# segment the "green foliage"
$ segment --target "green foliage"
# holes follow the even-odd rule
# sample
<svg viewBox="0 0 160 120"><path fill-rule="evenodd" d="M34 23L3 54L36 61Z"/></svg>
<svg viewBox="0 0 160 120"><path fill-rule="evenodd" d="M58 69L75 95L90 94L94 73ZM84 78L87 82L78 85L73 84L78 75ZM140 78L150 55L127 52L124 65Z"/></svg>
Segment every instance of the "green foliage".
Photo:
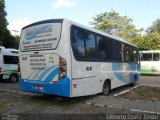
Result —
<svg viewBox="0 0 160 120"><path fill-rule="evenodd" d="M7 22L6 18L5 18L7 14L5 10L5 1L4 0L0 0L0 40L4 40L5 36L5 34L7 27ZM1 42L2 44L2 41Z"/></svg>
<svg viewBox="0 0 160 120"><path fill-rule="evenodd" d="M12 36L9 31L10 30L6 30L5 35L5 39L6 40L2 41L4 47L5 46L7 48L16 48L17 49L18 48L19 40L19 36Z"/></svg>
<svg viewBox="0 0 160 120"><path fill-rule="evenodd" d="M128 40L133 37L135 37L143 30L141 29L136 29L134 25L132 24L133 20L132 19L127 17L128 16L120 16L119 13L118 13L113 10L111 12L107 12L99 14L94 17L92 17L92 21L89 23L95 28L101 30L111 35L122 38Z"/></svg>
<svg viewBox="0 0 160 120"><path fill-rule="evenodd" d="M14 48L18 49L19 46L20 36L16 35L15 37L14 35L15 41Z"/></svg>
<svg viewBox="0 0 160 120"><path fill-rule="evenodd" d="M120 16L119 13L118 13L113 10L109 12L106 12L99 14L94 17L92 17L92 21L89 23L95 28L101 30L111 35L122 38L136 45L141 49L139 50L160 50L160 19L158 19L154 22L153 22L152 26L147 29L147 33L146 35L142 35L141 32L144 30L142 29L136 29L134 25L132 24L133 20L132 19L127 17L128 16Z"/></svg>
<svg viewBox="0 0 160 120"><path fill-rule="evenodd" d="M156 21L152 23L152 25L147 29L147 33L160 33L160 19L156 19Z"/></svg>
<svg viewBox="0 0 160 120"><path fill-rule="evenodd" d="M5 10L5 2L4 0L0 0L0 46L5 46L7 48L18 48L18 46L19 38L17 37L12 36L7 28L8 23L7 22L6 18L5 18L7 14Z"/></svg>
<svg viewBox="0 0 160 120"><path fill-rule="evenodd" d="M135 37L131 40L129 41L131 42L139 47L140 50L160 50L160 34L156 33L152 33L142 36L140 35L136 37Z"/></svg>
<svg viewBox="0 0 160 120"><path fill-rule="evenodd" d="M147 46L146 44L147 47L148 45L148 48L146 49L151 50L160 50L160 33L150 33L146 35L145 38Z"/></svg>
<svg viewBox="0 0 160 120"><path fill-rule="evenodd" d="M139 36L136 38L132 39L132 40L131 42L137 45L140 49L141 50L160 50L160 19L157 19L147 30L147 34L143 36Z"/></svg>
<svg viewBox="0 0 160 120"><path fill-rule="evenodd" d="M146 44L146 49L149 50L160 50L160 19L156 19L152 24L147 30L147 36L146 34L144 44Z"/></svg>

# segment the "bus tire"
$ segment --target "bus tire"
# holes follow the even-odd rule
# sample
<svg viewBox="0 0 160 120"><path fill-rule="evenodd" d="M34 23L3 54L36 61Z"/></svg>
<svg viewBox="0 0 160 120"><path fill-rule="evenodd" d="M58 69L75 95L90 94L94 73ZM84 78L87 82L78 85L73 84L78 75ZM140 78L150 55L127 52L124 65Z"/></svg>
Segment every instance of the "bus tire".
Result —
<svg viewBox="0 0 160 120"><path fill-rule="evenodd" d="M110 81L108 80L104 82L103 87L102 93L105 97L106 96L109 94L111 87L110 85Z"/></svg>
<svg viewBox="0 0 160 120"><path fill-rule="evenodd" d="M15 74L11 74L9 78L9 82L14 83L18 81L18 76Z"/></svg>

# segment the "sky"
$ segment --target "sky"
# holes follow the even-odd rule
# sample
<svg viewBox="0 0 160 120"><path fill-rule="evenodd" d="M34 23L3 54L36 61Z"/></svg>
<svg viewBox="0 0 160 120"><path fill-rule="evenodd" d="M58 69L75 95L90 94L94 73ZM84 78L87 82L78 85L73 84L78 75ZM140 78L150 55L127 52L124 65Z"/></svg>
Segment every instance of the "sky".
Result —
<svg viewBox="0 0 160 120"><path fill-rule="evenodd" d="M5 9L7 13L7 18L6 16L8 23L9 23L8 28L14 35L16 30L17 31L19 32L15 34L19 34L22 28L23 27L29 24L39 21L47 19L64 18L66 18L84 25L89 26L90 26L89 21L93 20L91 18L100 13L107 12L111 12L109 11L113 10L117 12L122 16L126 16L133 19L133 23L136 27L137 28L144 28L144 30L151 26L154 21L158 18L160 18L160 0L5 0L6 9L5 7Z"/></svg>

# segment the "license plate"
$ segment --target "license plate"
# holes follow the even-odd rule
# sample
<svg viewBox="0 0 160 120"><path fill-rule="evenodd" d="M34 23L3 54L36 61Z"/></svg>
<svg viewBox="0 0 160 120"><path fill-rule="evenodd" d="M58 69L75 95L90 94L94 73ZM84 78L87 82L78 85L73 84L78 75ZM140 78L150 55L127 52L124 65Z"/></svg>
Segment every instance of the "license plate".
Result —
<svg viewBox="0 0 160 120"><path fill-rule="evenodd" d="M45 88L41 86L35 86L34 88L38 90L43 90Z"/></svg>

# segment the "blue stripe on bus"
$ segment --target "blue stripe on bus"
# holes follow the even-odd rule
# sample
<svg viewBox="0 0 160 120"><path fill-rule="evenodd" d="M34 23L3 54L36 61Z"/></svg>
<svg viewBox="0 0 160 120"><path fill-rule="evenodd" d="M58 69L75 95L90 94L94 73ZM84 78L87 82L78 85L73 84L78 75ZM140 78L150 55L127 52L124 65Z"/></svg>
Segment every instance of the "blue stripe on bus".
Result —
<svg viewBox="0 0 160 120"><path fill-rule="evenodd" d="M43 71L39 77L38 76L39 80L42 80L48 72L52 69L56 67L57 66L53 66L49 67Z"/></svg>
<svg viewBox="0 0 160 120"><path fill-rule="evenodd" d="M34 76L30 79L36 80L34 79L38 78L39 73L40 75L41 70L37 70L39 71L35 72Z"/></svg>
<svg viewBox="0 0 160 120"><path fill-rule="evenodd" d="M49 82L38 81L32 80L26 80L25 83L19 75L19 82L21 90L27 92L32 92L41 93L48 94L57 95L61 96L70 97L70 80L68 77L62 78L64 79L59 79L56 84L52 84ZM38 90L34 87L36 86L40 86L44 88L42 90Z"/></svg>
<svg viewBox="0 0 160 120"><path fill-rule="evenodd" d="M58 67L52 71L47 77L45 80L45 82L49 82L53 80L53 79L59 72L59 67Z"/></svg>
<svg viewBox="0 0 160 120"><path fill-rule="evenodd" d="M128 83L128 80L127 80L123 77L121 67L121 63L113 63L112 66L113 71L115 75L118 79L119 80L125 83Z"/></svg>
<svg viewBox="0 0 160 120"><path fill-rule="evenodd" d="M113 63L112 66L113 71L115 75L118 79L119 80L125 83L126 83L130 82L126 79L124 77L122 70L122 65L121 67L122 63ZM128 63L129 68L130 66L130 71L135 71L136 69L136 65L138 64L134 63ZM134 80L134 77L135 73L130 72L130 80ZM140 74L138 73L136 73L137 77L137 82L140 78Z"/></svg>

